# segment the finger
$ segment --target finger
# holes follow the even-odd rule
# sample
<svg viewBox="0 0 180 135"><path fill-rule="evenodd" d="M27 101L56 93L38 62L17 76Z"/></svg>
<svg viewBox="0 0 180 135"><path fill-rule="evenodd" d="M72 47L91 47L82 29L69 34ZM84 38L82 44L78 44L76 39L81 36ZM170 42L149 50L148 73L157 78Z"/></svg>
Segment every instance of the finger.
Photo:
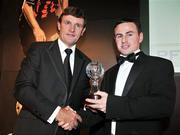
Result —
<svg viewBox="0 0 180 135"><path fill-rule="evenodd" d="M70 127L67 129L65 130L71 131L72 129L72 127Z"/></svg>
<svg viewBox="0 0 180 135"><path fill-rule="evenodd" d="M99 91L95 92L94 94L102 96L104 93L105 92Z"/></svg>
<svg viewBox="0 0 180 135"><path fill-rule="evenodd" d="M104 97L108 94L107 93L102 91L98 91L94 94L101 95L99 96Z"/></svg>
<svg viewBox="0 0 180 135"><path fill-rule="evenodd" d="M67 123L61 126L63 129L68 129L70 125L71 124Z"/></svg>
<svg viewBox="0 0 180 135"><path fill-rule="evenodd" d="M67 106L69 109L75 113L76 113L75 109L74 111L70 106Z"/></svg>
<svg viewBox="0 0 180 135"><path fill-rule="evenodd" d="M59 123L58 121L58 126L62 126L66 123L64 121L60 121Z"/></svg>
<svg viewBox="0 0 180 135"><path fill-rule="evenodd" d="M36 40L37 42L42 41L41 39L37 37Z"/></svg>
<svg viewBox="0 0 180 135"><path fill-rule="evenodd" d="M44 40L44 39L40 37L36 40L39 42L45 41Z"/></svg>
<svg viewBox="0 0 180 135"><path fill-rule="evenodd" d="M86 102L93 104L97 103L97 100L87 98L86 100L85 98ZM89 105L89 104L88 103L88 105Z"/></svg>
<svg viewBox="0 0 180 135"><path fill-rule="evenodd" d="M69 106L64 107L68 110L70 110L74 112L77 112L75 111Z"/></svg>
<svg viewBox="0 0 180 135"><path fill-rule="evenodd" d="M66 110L70 110L69 106L67 106L63 108Z"/></svg>
<svg viewBox="0 0 180 135"><path fill-rule="evenodd" d="M92 112L97 113L97 110L90 107L89 108Z"/></svg>
<svg viewBox="0 0 180 135"><path fill-rule="evenodd" d="M77 128L78 124L78 123L79 122L75 121L71 123L70 126L75 129Z"/></svg>
<svg viewBox="0 0 180 135"><path fill-rule="evenodd" d="M86 106L86 109L88 109L95 113L97 113L97 110L88 106Z"/></svg>
<svg viewBox="0 0 180 135"><path fill-rule="evenodd" d="M78 122L76 121L74 121L70 123L70 127L74 129L76 129L78 125Z"/></svg>
<svg viewBox="0 0 180 135"><path fill-rule="evenodd" d="M76 117L79 122L82 122L82 120L81 116L77 114Z"/></svg>
<svg viewBox="0 0 180 135"><path fill-rule="evenodd" d="M69 126L69 127L63 129L66 130L71 131L73 128Z"/></svg>
<svg viewBox="0 0 180 135"><path fill-rule="evenodd" d="M98 104L89 104L88 107L95 109L99 109L100 108Z"/></svg>
<svg viewBox="0 0 180 135"><path fill-rule="evenodd" d="M98 91L93 94L100 94L102 92L98 90Z"/></svg>
<svg viewBox="0 0 180 135"><path fill-rule="evenodd" d="M44 37L44 41L46 41L46 37Z"/></svg>

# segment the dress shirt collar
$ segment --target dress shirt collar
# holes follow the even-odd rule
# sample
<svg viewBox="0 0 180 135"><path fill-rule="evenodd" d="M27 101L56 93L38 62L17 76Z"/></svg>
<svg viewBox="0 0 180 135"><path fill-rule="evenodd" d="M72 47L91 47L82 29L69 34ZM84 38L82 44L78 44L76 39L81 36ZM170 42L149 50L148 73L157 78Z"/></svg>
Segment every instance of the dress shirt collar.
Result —
<svg viewBox="0 0 180 135"><path fill-rule="evenodd" d="M60 49L60 53L63 54L65 53L65 49L70 48L69 49L73 50L72 51L73 56L75 51L76 45L76 44L69 48L68 46L67 48L67 46L63 41L62 43L61 39L58 39L58 45Z"/></svg>

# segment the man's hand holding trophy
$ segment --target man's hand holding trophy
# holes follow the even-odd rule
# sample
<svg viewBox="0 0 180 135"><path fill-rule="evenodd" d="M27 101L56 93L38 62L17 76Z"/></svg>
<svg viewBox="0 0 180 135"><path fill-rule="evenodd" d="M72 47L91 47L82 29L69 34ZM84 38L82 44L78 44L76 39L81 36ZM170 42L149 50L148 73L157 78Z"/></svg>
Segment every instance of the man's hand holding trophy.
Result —
<svg viewBox="0 0 180 135"><path fill-rule="evenodd" d="M97 61L92 61L92 62L88 64L86 68L86 72L89 78L90 78L90 82L91 86L88 98L86 98L85 103L86 101L85 107L88 108L94 112L101 111L105 113L106 113L106 105L108 94L106 92L100 91L99 87L100 83L100 81L103 77L104 73L104 69L102 64Z"/></svg>
<svg viewBox="0 0 180 135"><path fill-rule="evenodd" d="M95 94L95 93L101 89L99 89L100 81L102 78L104 74L104 69L102 64L97 61L93 61L89 63L86 68L86 73L87 75L90 79L90 84L91 86L88 98L96 100L102 98L99 95Z"/></svg>

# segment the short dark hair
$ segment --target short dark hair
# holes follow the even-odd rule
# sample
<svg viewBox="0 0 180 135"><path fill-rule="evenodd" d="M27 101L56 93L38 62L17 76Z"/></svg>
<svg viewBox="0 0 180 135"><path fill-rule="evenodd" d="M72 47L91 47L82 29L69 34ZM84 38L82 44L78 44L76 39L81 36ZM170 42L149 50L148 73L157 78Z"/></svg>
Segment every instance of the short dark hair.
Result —
<svg viewBox="0 0 180 135"><path fill-rule="evenodd" d="M115 29L117 25L124 23L130 23L128 22L133 23L136 25L138 32L138 33L142 32L141 24L139 20L136 18L122 18L122 19L116 22L114 26L114 30Z"/></svg>
<svg viewBox="0 0 180 135"><path fill-rule="evenodd" d="M71 15L78 18L83 18L84 20L84 27L86 27L87 22L84 11L81 9L77 7L70 6L66 8L65 8L58 20L60 23L62 21L62 17L66 15Z"/></svg>

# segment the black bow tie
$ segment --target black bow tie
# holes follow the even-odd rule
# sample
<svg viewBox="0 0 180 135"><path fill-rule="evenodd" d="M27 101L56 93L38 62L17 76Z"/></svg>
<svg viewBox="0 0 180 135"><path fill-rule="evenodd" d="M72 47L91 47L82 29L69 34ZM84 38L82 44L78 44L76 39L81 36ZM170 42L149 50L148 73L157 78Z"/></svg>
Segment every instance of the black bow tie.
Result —
<svg viewBox="0 0 180 135"><path fill-rule="evenodd" d="M126 61L128 61L134 63L136 59L136 55L137 56L142 52L137 52L139 53L134 54L136 53L132 53L127 56L128 57L119 56L118 59L118 63L121 64L122 64Z"/></svg>

